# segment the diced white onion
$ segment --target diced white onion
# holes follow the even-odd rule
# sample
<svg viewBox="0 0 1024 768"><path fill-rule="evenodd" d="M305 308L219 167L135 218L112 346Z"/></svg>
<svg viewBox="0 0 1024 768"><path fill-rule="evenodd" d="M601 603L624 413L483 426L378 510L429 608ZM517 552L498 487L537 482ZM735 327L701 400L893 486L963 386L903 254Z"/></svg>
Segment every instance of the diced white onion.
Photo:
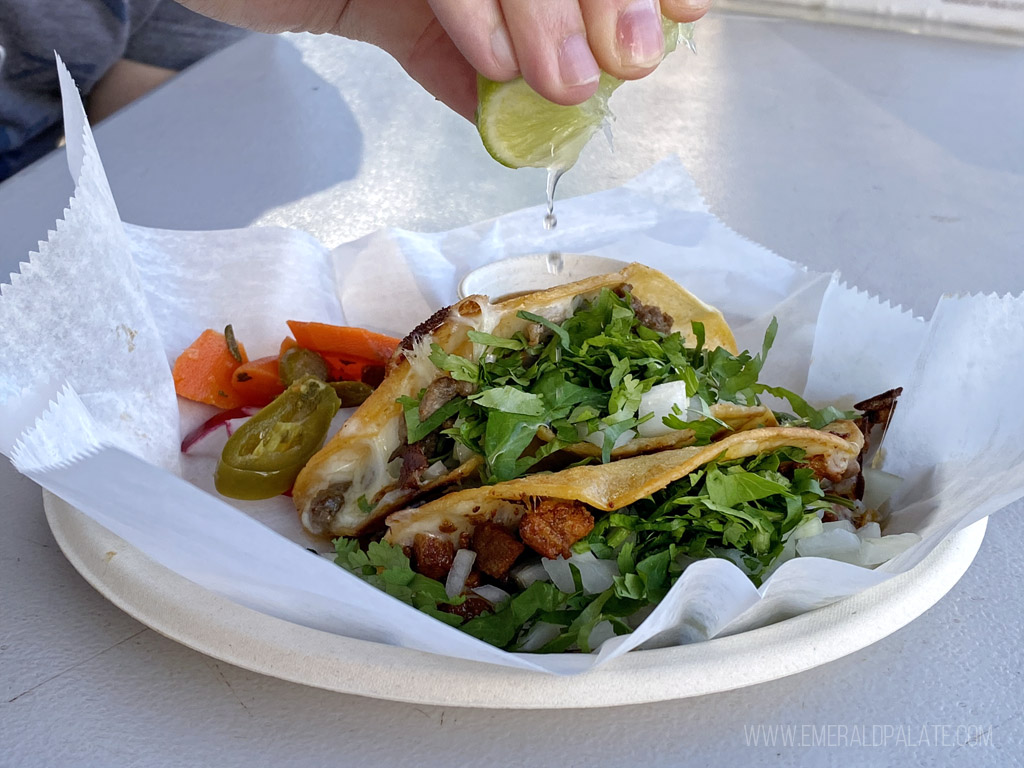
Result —
<svg viewBox="0 0 1024 768"><path fill-rule="evenodd" d="M454 443L453 454L454 458L460 465L471 459L474 455L474 451L456 439ZM465 417L459 416L454 423L453 428L458 429L466 422Z"/></svg>
<svg viewBox="0 0 1024 768"><path fill-rule="evenodd" d="M546 558L542 558L541 563L551 580L560 591L572 594L575 590L574 581L567 561L560 556L554 560Z"/></svg>
<svg viewBox="0 0 1024 768"><path fill-rule="evenodd" d="M638 426L638 431L641 437L657 437L675 432L675 430L663 423L663 418L673 413L673 406L678 405L683 414L680 418L684 421L698 420L701 404L698 397L688 398L686 394L686 385L684 381L674 381L653 386L650 390L642 395L637 417L642 417L649 413L654 413L653 417ZM686 411L693 408L691 412Z"/></svg>
<svg viewBox="0 0 1024 768"><path fill-rule="evenodd" d="M449 472L442 461L436 461L426 469L423 472L420 478L422 482L429 482L441 478Z"/></svg>
<svg viewBox="0 0 1024 768"><path fill-rule="evenodd" d="M599 560L590 551L580 554L574 554L567 560L560 556L554 560L543 558L540 562L559 591L570 593L576 591L570 567L570 563L579 569L584 594L598 594L612 586L614 577L619 574L616 560Z"/></svg>
<svg viewBox="0 0 1024 768"><path fill-rule="evenodd" d="M605 438L605 430L599 429L584 436L583 439L603 449ZM618 436L615 441L612 450L622 447L636 436L637 432L632 429L627 429Z"/></svg>
<svg viewBox="0 0 1024 768"><path fill-rule="evenodd" d="M785 535L784 543L781 551L769 568L761 575L762 581L767 581L771 574L778 570L781 565L797 556L797 543L802 540L817 536L824 530L827 523L821 522L821 517L808 516L803 519L799 525Z"/></svg>
<svg viewBox="0 0 1024 768"><path fill-rule="evenodd" d="M474 452L469 447L456 440L454 448L454 455L459 464L462 464L469 460L474 456Z"/></svg>
<svg viewBox="0 0 1024 768"><path fill-rule="evenodd" d="M524 589L528 587L533 583L537 581L550 581L550 576L541 561L531 561L515 567L511 570L509 575Z"/></svg>
<svg viewBox="0 0 1024 768"><path fill-rule="evenodd" d="M851 533L847 520L821 524L816 518L811 518L811 524L806 521L793 530L784 545L780 555L764 575L765 580L784 563L796 555L804 557L822 557L871 568L887 562L921 540L919 535L910 533L882 536L878 522L868 523Z"/></svg>
<svg viewBox="0 0 1024 768"><path fill-rule="evenodd" d="M890 560L922 539L918 534L910 533L883 536L879 538L861 540L860 553L858 564L867 567L874 567Z"/></svg>
<svg viewBox="0 0 1024 768"><path fill-rule="evenodd" d="M856 530L857 535L862 539L877 539L881 537L881 531L879 523L875 522L869 522Z"/></svg>
<svg viewBox="0 0 1024 768"><path fill-rule="evenodd" d="M510 598L510 594L504 590L494 585L483 585L473 589L472 591L496 607Z"/></svg>
<svg viewBox="0 0 1024 768"><path fill-rule="evenodd" d="M837 528L833 528L818 535L800 539L795 546L800 557L821 557L851 563L858 563L860 556L861 539L854 533Z"/></svg>
<svg viewBox="0 0 1024 768"><path fill-rule="evenodd" d="M601 593L612 586L614 577L619 575L617 560L598 559L592 552L588 551L583 553L573 555L569 561L579 568L585 594L592 594Z"/></svg>
<svg viewBox="0 0 1024 768"><path fill-rule="evenodd" d="M471 571L477 555L475 551L463 548L459 550L454 556L452 565L447 577L445 585L445 590L448 597L453 598L463 593L466 581Z"/></svg>
<svg viewBox="0 0 1024 768"><path fill-rule="evenodd" d="M836 521L824 523L822 525L823 533L832 530L843 530L852 533L856 533L856 529L852 522L848 520L840 520Z"/></svg>
<svg viewBox="0 0 1024 768"><path fill-rule="evenodd" d="M561 628L557 625L544 622L537 622L529 631L525 637L519 649L524 652L532 652L538 650L548 643L556 638L561 633Z"/></svg>
<svg viewBox="0 0 1024 768"><path fill-rule="evenodd" d="M893 495L903 482L903 478L880 470L865 467L862 471L864 482L863 504L865 508L877 510Z"/></svg>
<svg viewBox="0 0 1024 768"><path fill-rule="evenodd" d="M772 564L762 575L762 580L766 580L783 564L797 555L797 542L803 539L818 535L824 531L824 525L819 517L813 516L808 516L786 535L781 553Z"/></svg>

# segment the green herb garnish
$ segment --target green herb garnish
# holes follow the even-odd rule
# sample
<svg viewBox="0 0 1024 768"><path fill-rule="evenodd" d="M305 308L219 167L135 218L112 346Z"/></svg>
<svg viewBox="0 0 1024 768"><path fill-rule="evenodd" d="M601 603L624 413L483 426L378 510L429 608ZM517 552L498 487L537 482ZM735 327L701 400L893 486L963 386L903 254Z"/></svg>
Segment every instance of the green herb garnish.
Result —
<svg viewBox="0 0 1024 768"><path fill-rule="evenodd" d="M605 289L591 302L585 302L561 324L537 314L520 311L517 317L540 326L541 334L517 333L509 339L469 330L469 340L486 348L477 363L433 345L429 360L450 377L476 385L476 392L467 398L457 397L421 423L418 416L419 397L401 397L410 444L417 441L454 419L455 426L441 430L441 439L464 446L486 459L480 473L484 482L500 482L520 477L544 459L589 436L598 435L602 462L609 462L617 441L651 416L639 414L642 396L653 387L671 381L685 381L687 396L702 404L700 410L679 410L663 418L663 423L674 429L693 431L695 445L706 445L727 425L713 417L709 406L721 402L757 406L761 392L791 398L798 415L783 418L821 421L833 412L827 410L807 416L813 409L791 392L762 385L757 380L778 328L775 320L769 325L759 355L743 352L735 356L723 348L704 349L705 332L701 323L691 324L698 345L688 349L680 332L668 334L646 327L637 319L630 296ZM542 444L536 433L546 426L556 437Z"/></svg>
<svg viewBox="0 0 1024 768"><path fill-rule="evenodd" d="M629 633L644 610L661 601L689 563L706 557L725 557L743 567L756 585L781 552L786 535L804 520L836 501L822 492L811 469L801 466L805 454L799 449L785 448L749 458L711 463L655 493L599 520L591 534L574 547L579 553L589 549L597 558L616 561L619 573L610 588L598 594L585 594L578 573L574 570L575 592L565 594L548 582L535 582L491 612L466 621L442 610L442 606L461 604L465 597L448 598L441 583L414 572L402 549L385 542L372 542L364 553L354 539L336 539L337 563L385 592L493 645L515 651L538 621L559 627L558 635L539 650L543 652L590 651L590 634L598 624L608 620L617 634Z"/></svg>

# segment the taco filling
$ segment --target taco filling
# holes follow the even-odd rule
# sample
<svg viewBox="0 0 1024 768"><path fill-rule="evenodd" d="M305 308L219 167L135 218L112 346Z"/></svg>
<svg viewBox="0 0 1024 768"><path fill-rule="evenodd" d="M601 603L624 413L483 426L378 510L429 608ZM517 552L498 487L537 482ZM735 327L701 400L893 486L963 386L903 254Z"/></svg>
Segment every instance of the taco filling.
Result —
<svg viewBox="0 0 1024 768"><path fill-rule="evenodd" d="M630 283L609 281L595 291L575 297L564 317L500 305L505 316L490 331L460 328L465 343L443 345L426 333L406 345L403 364L428 383L395 391L395 417L372 438L390 448L374 462L363 460L361 474L350 464L342 465L352 480L324 482L312 493L313 480L300 476L296 497L306 529L324 535L362 533L390 512L461 488L504 482L535 472L554 471L577 464L601 463L688 446L703 446L735 432L787 423L817 427L848 414L832 408L816 411L791 392L757 382L778 326L772 320L759 353L736 352L726 325L717 326L709 337L703 321L691 319L683 331L663 308L639 301ZM787 399L797 414L777 413L760 402L763 393ZM325 454L344 455L340 446L325 448Z"/></svg>
<svg viewBox="0 0 1024 768"><path fill-rule="evenodd" d="M721 314L655 270L636 264L618 272L495 303L477 295L437 312L404 340L390 362L384 382L299 476L293 493L306 530L319 535L360 534L379 528L388 513L454 488L506 481L528 473L555 470L577 462L603 462L704 441L712 434L774 423L772 414L738 391L755 379L761 360L737 354L733 337ZM708 373L696 368L695 346L708 349ZM734 391L714 378L718 375L747 377Z"/></svg>
<svg viewBox="0 0 1024 768"><path fill-rule="evenodd" d="M521 309L516 315L529 325L507 338L472 330L466 336L485 351L477 361L446 352L434 343L429 357L442 375L414 396L400 396L406 439L394 455L402 459L399 478L406 487L419 482L426 470L440 461L447 471L479 456L479 479L485 483L513 480L534 469L582 460L604 462L661 449L708 443L714 436L750 422L762 426L777 423L769 410L759 406L754 387L764 356L734 355L724 348L705 349L703 325L693 323L696 347L687 347L680 332L671 332L672 319L659 308L643 305L630 294L630 285L603 289L593 301L585 301L561 324ZM722 419L711 408L718 403L741 406L723 409Z"/></svg>
<svg viewBox="0 0 1024 768"><path fill-rule="evenodd" d="M854 411L813 407L793 392L758 381L778 326L773 319L756 354L738 350L721 314L650 268L632 265L624 271L492 304L483 297L471 297L430 317L401 344L384 382L300 476L293 495L305 528L334 538L336 563L394 596L489 643L512 651L590 651L606 639L635 630L694 561L712 557L729 559L758 586L790 557L820 555L871 567L893 557L914 535L880 536L878 503L862 501L868 432L886 426L899 390L859 403Z"/></svg>
<svg viewBox="0 0 1024 768"><path fill-rule="evenodd" d="M794 555L797 541L821 533L828 520L843 520L856 527L874 515L855 498L864 436L853 421L839 420L821 429L774 427L732 435L712 446L683 448L624 460L606 466L582 466L465 491L389 515L386 537L363 550L355 539L336 539L337 563L403 600L483 640L508 650L551 652L592 649L611 636L632 632L668 591L691 562L710 557L728 558L759 585L781 561Z"/></svg>

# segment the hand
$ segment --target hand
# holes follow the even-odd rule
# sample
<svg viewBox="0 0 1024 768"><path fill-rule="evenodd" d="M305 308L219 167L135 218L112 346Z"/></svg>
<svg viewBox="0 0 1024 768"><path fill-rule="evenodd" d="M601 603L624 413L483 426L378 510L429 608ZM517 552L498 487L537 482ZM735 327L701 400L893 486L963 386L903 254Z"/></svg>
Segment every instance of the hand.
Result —
<svg viewBox="0 0 1024 768"><path fill-rule="evenodd" d="M336 34L374 44L389 52L424 89L470 120L476 108L476 71L493 80L509 80L520 74L540 94L559 104L577 104L595 93L600 69L621 79L636 79L651 73L661 60L663 43L660 22L661 14L677 21L695 21L708 10L709 0L178 0L195 11L240 26L264 32L299 31Z"/></svg>

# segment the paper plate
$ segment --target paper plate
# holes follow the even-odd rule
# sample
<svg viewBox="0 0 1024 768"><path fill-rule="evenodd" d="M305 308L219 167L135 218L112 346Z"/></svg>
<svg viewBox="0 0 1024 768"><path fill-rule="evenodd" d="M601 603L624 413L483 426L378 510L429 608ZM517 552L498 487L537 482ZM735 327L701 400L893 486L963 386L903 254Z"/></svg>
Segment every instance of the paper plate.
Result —
<svg viewBox="0 0 1024 768"><path fill-rule="evenodd" d="M391 700L449 706L528 709L602 707L693 697L765 682L819 666L870 645L909 623L938 601L958 581L973 560L983 540L987 518L950 537L914 569L846 600L771 626L730 637L675 648L632 652L599 669L569 678L472 662L343 637L293 624L237 605L157 564L65 502L44 491L45 513L57 542L73 566L105 597L142 623L183 645L237 666L282 679L334 691Z"/></svg>

